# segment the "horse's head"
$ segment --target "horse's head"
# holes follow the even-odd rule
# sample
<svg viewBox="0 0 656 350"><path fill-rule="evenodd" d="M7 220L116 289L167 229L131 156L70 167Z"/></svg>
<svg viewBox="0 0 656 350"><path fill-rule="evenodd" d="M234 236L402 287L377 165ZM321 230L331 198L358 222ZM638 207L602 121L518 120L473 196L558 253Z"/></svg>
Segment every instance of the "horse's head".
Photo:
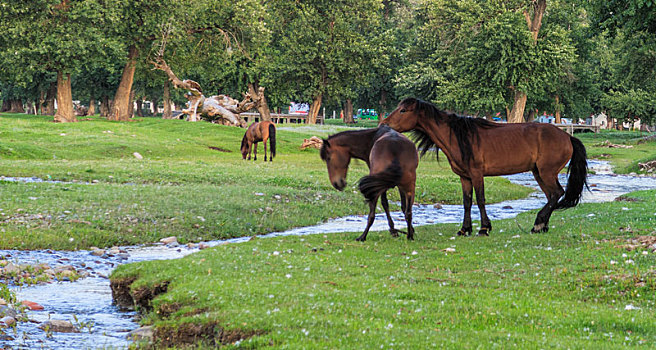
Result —
<svg viewBox="0 0 656 350"><path fill-rule="evenodd" d="M418 100L414 98L407 98L400 102L396 109L386 118L381 121L380 124L385 124L399 132L405 132L414 129L417 124L419 111L417 108Z"/></svg>
<svg viewBox="0 0 656 350"><path fill-rule="evenodd" d="M241 146L240 151L241 149L241 153L244 160L246 159L250 150L250 146L247 137L247 135L245 134L242 140Z"/></svg>
<svg viewBox="0 0 656 350"><path fill-rule="evenodd" d="M320 153L321 159L325 161L327 166L330 182L337 190L342 191L346 186L346 178L348 166L351 158L347 148L336 144L335 145L331 144L328 140L324 139Z"/></svg>

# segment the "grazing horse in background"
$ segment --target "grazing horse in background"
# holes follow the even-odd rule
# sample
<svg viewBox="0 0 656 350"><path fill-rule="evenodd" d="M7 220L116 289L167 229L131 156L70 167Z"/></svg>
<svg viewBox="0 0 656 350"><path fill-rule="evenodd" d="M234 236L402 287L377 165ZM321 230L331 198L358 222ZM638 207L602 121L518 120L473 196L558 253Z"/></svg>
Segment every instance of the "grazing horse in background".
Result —
<svg viewBox="0 0 656 350"><path fill-rule="evenodd" d="M413 142L403 135L386 126L377 128L362 130L340 132L324 140L320 153L321 159L326 162L330 181L335 188L341 191L346 185L346 178L348 166L351 158L362 159L370 169L369 175L361 178L359 182L359 189L366 199L370 209L367 226L363 234L355 240L365 241L369 230L375 219L375 210L379 196L386 214L392 237L397 237L400 230L396 230L390 214L388 200L386 194L387 190L394 187L398 187L401 200L401 208L407 224L407 239L414 240L414 229L412 225L412 206L414 202L416 177L416 169L418 165L418 156L416 148Z"/></svg>
<svg viewBox="0 0 656 350"><path fill-rule="evenodd" d="M488 236L491 229L491 224L485 209L484 176L499 176L531 171L540 187L547 197L547 202L538 213L531 232L547 232L550 216L555 209L563 209L573 207L580 202L584 186L587 187L587 163L585 147L581 142L553 125L536 123L507 124L490 122L484 119L457 116L437 109L433 104L414 98L407 98L382 122L400 132L413 130L422 156L431 148L438 147L445 154L454 173L460 176L463 194L464 216L462 227L457 235L469 235L472 231L471 215L472 195L472 186L476 193L476 199L481 218L481 228L477 234ZM558 174L570 161L566 191L558 182Z"/></svg>
<svg viewBox="0 0 656 350"><path fill-rule="evenodd" d="M270 154L269 161L271 161L276 154L276 128L274 123L269 121L264 121L251 124L246 131L241 143L241 151L243 159L251 160L251 149L254 154L254 160L257 160L257 143L261 141L264 143L264 161L267 161L267 140L270 140Z"/></svg>

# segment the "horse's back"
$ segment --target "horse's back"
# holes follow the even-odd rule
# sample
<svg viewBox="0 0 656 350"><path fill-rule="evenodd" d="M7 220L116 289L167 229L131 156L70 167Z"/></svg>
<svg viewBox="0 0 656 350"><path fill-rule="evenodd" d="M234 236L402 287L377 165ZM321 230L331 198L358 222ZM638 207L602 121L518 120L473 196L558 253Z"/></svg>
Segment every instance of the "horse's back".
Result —
<svg viewBox="0 0 656 350"><path fill-rule="evenodd" d="M535 123L519 123L503 125L499 127L482 130L479 135L480 141L476 158L474 162L480 162L485 167L485 175L504 175L533 170L537 167L546 166L562 169L570 158L573 150L569 134L551 124Z"/></svg>
<svg viewBox="0 0 656 350"><path fill-rule="evenodd" d="M390 131L385 133L376 140L372 147L370 154L371 172L383 171L394 159L399 161L402 169L414 172L418 165L418 155L414 143L404 135L395 131L391 128Z"/></svg>

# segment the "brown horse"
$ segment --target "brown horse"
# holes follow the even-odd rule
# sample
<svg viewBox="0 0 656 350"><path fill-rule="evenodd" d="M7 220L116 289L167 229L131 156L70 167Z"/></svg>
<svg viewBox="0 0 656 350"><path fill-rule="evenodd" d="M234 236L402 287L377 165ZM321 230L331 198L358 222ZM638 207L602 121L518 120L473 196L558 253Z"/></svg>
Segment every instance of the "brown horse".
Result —
<svg viewBox="0 0 656 350"><path fill-rule="evenodd" d="M262 141L264 144L264 160L267 161L267 140L270 140L270 151L269 162L276 154L276 128L274 123L269 121L263 121L261 122L257 122L250 125L245 133L241 143L241 151L243 159L251 160L251 150L254 154L254 160L257 160L257 143Z"/></svg>
<svg viewBox="0 0 656 350"><path fill-rule="evenodd" d="M398 187L401 200L401 208L407 224L407 239L414 240L414 229L412 225L412 206L414 202L416 175L416 169L418 165L418 158L417 151L412 141L403 135L386 126L382 126L378 128L352 131L346 131L330 136L327 140L323 140L320 156L326 162L330 181L335 188L341 191L346 185L346 178L348 166L351 158L362 159L370 169L369 175L361 178L359 182L359 189L366 199L370 208L366 230L356 240L365 241L369 230L375 219L375 210L379 196L386 215L392 236L398 236L398 232L403 232L394 228L394 224L390 214L388 200L386 194L387 190L394 187Z"/></svg>
<svg viewBox="0 0 656 350"><path fill-rule="evenodd" d="M564 209L577 205L581 198L583 189L587 184L587 164L585 147L579 140L550 124L530 123L508 124L496 123L478 118L463 117L441 111L430 103L414 98L407 98L382 122L401 132L413 130L423 156L430 148L439 148L444 152L454 173L460 176L463 194L464 216L462 228L458 231L458 235L469 235L472 231L471 215L472 195L472 186L475 191L481 218L481 228L478 235L488 235L492 227L485 210L484 176L508 175L530 170L547 198L547 203L538 213L531 232L547 232L550 216L555 209ZM570 161L566 191L558 182L558 174Z"/></svg>

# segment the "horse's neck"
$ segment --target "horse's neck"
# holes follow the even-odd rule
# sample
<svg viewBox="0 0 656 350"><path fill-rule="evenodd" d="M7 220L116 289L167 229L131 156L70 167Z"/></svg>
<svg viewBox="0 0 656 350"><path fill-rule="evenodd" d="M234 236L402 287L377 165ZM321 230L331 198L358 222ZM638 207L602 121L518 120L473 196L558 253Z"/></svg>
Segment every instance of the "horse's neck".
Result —
<svg viewBox="0 0 656 350"><path fill-rule="evenodd" d="M446 120L440 122L443 124L440 127L435 121L419 120L418 124L423 131L428 134L437 147L445 154L450 163L460 160L459 152L460 152L456 137L452 132Z"/></svg>
<svg viewBox="0 0 656 350"><path fill-rule="evenodd" d="M341 144L345 146L349 149L350 156L364 161L368 164L369 162L369 154L372 147L374 134L365 134L361 135L354 135L348 138L348 140L345 138L341 140Z"/></svg>

